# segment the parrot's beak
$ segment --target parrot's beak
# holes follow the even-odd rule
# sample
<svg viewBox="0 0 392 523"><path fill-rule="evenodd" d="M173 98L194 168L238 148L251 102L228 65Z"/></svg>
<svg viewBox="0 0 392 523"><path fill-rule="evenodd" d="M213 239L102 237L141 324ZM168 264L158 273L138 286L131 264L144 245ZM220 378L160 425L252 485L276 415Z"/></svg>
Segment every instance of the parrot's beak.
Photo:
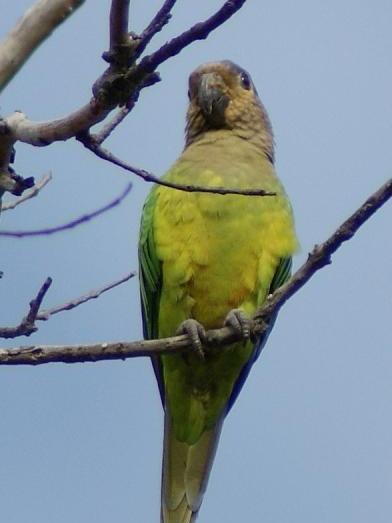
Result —
<svg viewBox="0 0 392 523"><path fill-rule="evenodd" d="M215 126L223 125L225 120L224 113L229 101L228 97L224 94L223 90L224 82L222 78L219 74L213 72L211 73L206 73L201 75L200 80L197 99L200 108L207 121Z"/></svg>

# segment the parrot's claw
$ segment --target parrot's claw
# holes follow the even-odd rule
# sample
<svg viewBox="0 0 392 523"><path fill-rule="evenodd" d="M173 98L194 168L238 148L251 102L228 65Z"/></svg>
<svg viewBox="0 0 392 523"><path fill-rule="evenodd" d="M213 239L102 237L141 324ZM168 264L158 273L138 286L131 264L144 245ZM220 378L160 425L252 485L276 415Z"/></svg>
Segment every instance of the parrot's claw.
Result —
<svg viewBox="0 0 392 523"><path fill-rule="evenodd" d="M192 347L201 359L205 360L205 354L203 348L203 342L206 337L206 332L204 328L200 323L193 319L187 319L181 323L176 333L178 335L185 334L189 337Z"/></svg>
<svg viewBox="0 0 392 523"><path fill-rule="evenodd" d="M250 336L250 330L251 324L250 320L247 316L242 309L232 309L227 315L223 325L231 327L241 334L244 339L248 339Z"/></svg>

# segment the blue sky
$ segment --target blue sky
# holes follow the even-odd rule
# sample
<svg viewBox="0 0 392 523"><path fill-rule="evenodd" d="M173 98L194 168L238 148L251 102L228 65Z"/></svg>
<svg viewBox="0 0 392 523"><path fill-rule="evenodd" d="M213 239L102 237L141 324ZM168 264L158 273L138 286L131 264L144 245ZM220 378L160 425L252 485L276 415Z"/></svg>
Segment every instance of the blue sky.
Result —
<svg viewBox="0 0 392 523"><path fill-rule="evenodd" d="M392 388L391 283L392 249L390 237L392 210L387 204L333 257L333 264L321 272L284 307L268 344L226 422L199 521L261 521L265 523L389 523L392 506L391 394ZM229 58L249 70L272 120L277 144L277 169L291 199L302 249L294 261L296 266L392 174L391 31L392 4L387 0L268 2L249 1L236 16L204 42L198 42L160 67L163 82L144 91L133 113L108 141L108 146L123 159L158 174L164 173L182 149L188 73L204 61ZM148 359L121 362L0 368L1 418L0 516L4 522L159 522L162 411ZM49 275L55 280L45 303L49 307L110 281L137 267L136 247L140 209L150 186L135 178L132 193L121 206L85 226L56 236L21 240L1 238L1 325L17 324L41 282ZM1 96L1 114L22 108L32 119L41 120L65 115L88 100L92 83L105 67L99 55L107 48L109 0L87 3L39 49ZM121 192L130 176L98 159L72 140L39 150L18 143L16 169L26 177L52 171L55 178L38 198L1 216L1 229L35 228L58 224L102 205ZM58 344L142 338L137 279L76 310L54 317L30 338L0 343L4 346L35 343ZM212 12L221 3L183 1L176 6L171 24L153 41L152 49ZM134 1L131 10L131 29L140 32L161 3ZM30 0L20 0L7 4L7 16L0 19L0 34L4 34L30 4Z"/></svg>

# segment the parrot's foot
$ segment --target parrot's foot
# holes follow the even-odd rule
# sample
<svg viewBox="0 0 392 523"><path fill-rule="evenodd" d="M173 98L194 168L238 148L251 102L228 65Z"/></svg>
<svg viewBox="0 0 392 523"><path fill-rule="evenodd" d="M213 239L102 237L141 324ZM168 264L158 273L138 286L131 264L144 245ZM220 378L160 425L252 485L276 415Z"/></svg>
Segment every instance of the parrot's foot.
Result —
<svg viewBox="0 0 392 523"><path fill-rule="evenodd" d="M235 330L241 334L244 339L249 339L250 335L251 320L247 316L242 309L232 309L227 315L224 321L224 325L231 327Z"/></svg>
<svg viewBox="0 0 392 523"><path fill-rule="evenodd" d="M205 354L203 348L203 342L206 336L206 332L204 328L200 323L193 319L187 319L181 323L176 333L178 335L185 334L189 337L192 347L201 359L205 360Z"/></svg>

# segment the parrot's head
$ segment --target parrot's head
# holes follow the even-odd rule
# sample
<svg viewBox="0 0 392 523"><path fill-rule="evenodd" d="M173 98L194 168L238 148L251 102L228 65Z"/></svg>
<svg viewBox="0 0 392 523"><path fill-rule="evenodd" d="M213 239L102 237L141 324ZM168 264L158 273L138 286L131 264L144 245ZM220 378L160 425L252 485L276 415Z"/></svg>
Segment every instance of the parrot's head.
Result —
<svg viewBox="0 0 392 523"><path fill-rule="evenodd" d="M249 73L239 66L229 60L207 63L200 66L189 76L189 105L187 114L186 139L187 146L209 131L226 130L230 131L261 146L268 156L273 160L273 135L271 125L266 111L259 98Z"/></svg>

